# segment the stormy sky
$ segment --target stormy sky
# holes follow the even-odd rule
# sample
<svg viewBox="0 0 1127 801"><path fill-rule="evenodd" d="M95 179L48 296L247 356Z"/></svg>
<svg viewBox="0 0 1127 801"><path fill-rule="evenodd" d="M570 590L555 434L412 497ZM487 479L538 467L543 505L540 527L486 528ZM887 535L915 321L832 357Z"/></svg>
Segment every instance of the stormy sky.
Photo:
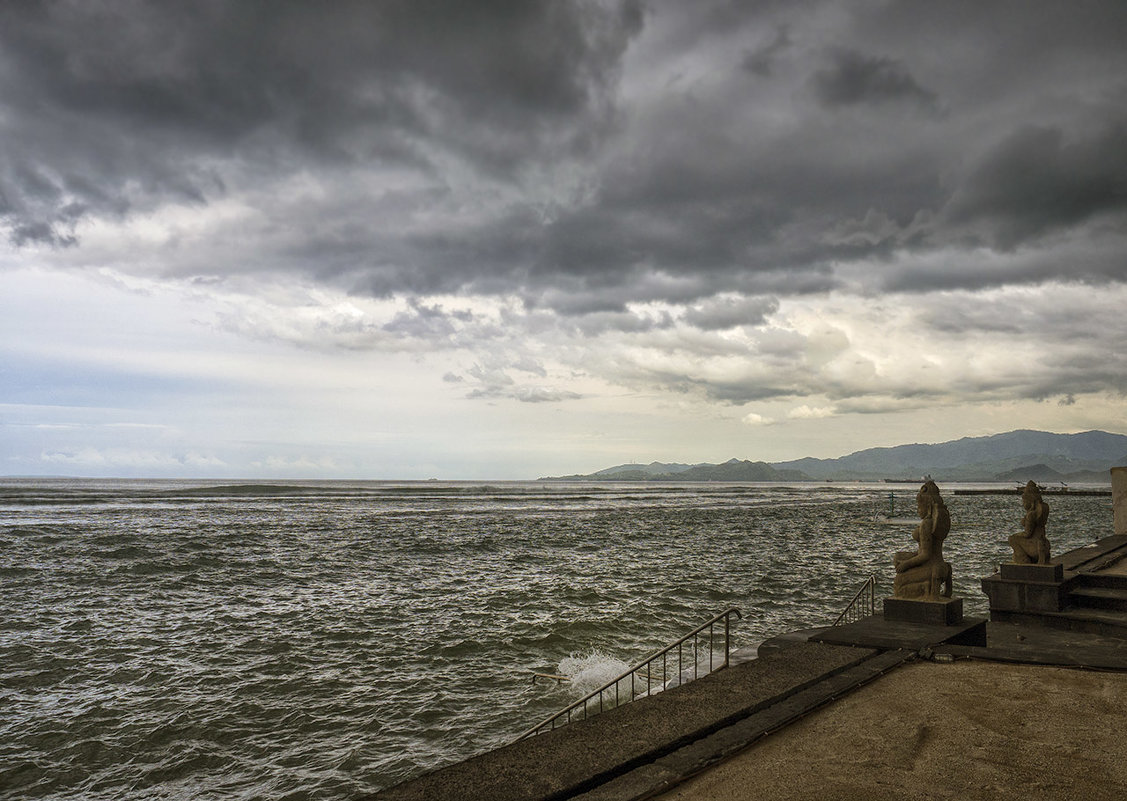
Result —
<svg viewBox="0 0 1127 801"><path fill-rule="evenodd" d="M1025 429L1127 431L1127 3L1109 2L531 2L75 2L4 3L0 15L0 475L524 478L590 470L628 461L777 460Z"/></svg>

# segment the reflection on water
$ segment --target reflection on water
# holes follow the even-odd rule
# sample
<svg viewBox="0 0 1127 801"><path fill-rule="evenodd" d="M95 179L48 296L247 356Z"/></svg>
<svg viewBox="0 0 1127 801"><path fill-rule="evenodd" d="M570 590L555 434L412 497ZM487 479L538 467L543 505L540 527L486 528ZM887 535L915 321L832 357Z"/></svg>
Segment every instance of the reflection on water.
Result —
<svg viewBox="0 0 1127 801"><path fill-rule="evenodd" d="M753 645L770 634L828 623L870 572L878 575L878 595L891 591L891 553L911 548L910 525L882 525L889 506L887 484L748 485L360 483L236 484L216 488L202 482L8 481L0 485L0 798L348 798L501 744L576 697L578 684L603 682L730 605L745 613L735 632L737 645ZM986 613L978 580L1010 556L1005 538L1021 524L1020 499L1013 496L954 496L943 487L954 525L943 547L969 615ZM1088 543L1110 532L1109 498L1053 496L1049 531L1056 553ZM915 486L895 489L895 515L913 517ZM530 681L530 670L575 673L572 685Z"/></svg>

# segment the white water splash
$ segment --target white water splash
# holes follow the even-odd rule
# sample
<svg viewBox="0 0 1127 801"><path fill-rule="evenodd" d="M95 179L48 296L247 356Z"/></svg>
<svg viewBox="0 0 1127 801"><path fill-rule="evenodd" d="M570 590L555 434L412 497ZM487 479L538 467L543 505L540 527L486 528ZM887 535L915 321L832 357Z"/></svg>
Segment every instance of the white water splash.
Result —
<svg viewBox="0 0 1127 801"><path fill-rule="evenodd" d="M583 693L592 691L611 681L629 669L629 665L623 661L609 656L597 650L585 655L573 654L559 662L558 673L569 678L574 689Z"/></svg>

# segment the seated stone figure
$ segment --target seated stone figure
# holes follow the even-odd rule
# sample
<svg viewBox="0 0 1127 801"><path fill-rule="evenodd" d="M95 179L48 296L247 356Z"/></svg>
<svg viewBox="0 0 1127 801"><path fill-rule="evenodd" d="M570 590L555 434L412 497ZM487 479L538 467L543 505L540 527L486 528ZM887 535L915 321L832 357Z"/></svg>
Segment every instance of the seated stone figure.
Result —
<svg viewBox="0 0 1127 801"><path fill-rule="evenodd" d="M1050 563L1050 545L1046 535L1046 525L1050 507L1043 501L1040 489L1032 479L1024 488L1022 498L1025 513L1022 519L1023 531L1009 537L1009 542L1013 550L1013 562L1020 564L1034 564L1045 565Z"/></svg>
<svg viewBox="0 0 1127 801"><path fill-rule="evenodd" d="M950 564L943 560L942 544L950 529L950 516L934 482L928 479L917 494L918 511L921 522L913 532L913 539L919 544L916 552L900 552L895 555L894 597L907 599L928 600L939 600L944 597L950 598L952 594L952 572Z"/></svg>

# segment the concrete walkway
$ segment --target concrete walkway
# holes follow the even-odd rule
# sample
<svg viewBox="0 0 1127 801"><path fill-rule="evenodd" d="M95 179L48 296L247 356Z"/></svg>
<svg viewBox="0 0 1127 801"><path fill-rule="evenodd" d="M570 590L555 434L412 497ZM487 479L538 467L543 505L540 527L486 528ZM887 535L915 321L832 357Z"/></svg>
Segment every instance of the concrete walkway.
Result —
<svg viewBox="0 0 1127 801"><path fill-rule="evenodd" d="M947 799L994 801L1110 801L1127 798L1127 750L1122 737L1127 728L1127 674L961 660L950 665L919 660L818 711L700 775L654 798L664 801L797 801L814 798L820 801Z"/></svg>

